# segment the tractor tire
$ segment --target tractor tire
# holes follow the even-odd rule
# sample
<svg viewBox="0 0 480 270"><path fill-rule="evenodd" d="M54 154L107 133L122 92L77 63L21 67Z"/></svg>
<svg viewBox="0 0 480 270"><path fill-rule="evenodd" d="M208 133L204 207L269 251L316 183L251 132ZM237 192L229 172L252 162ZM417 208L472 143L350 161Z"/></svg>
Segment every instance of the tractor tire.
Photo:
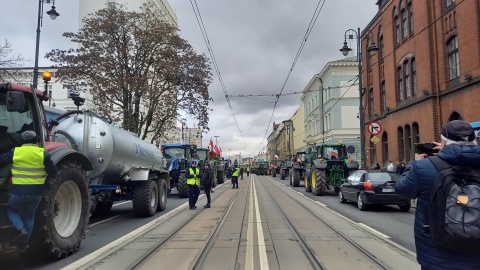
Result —
<svg viewBox="0 0 480 270"><path fill-rule="evenodd" d="M188 196L188 187L185 173L180 173L178 180L177 187L178 194L180 198L187 198Z"/></svg>
<svg viewBox="0 0 480 270"><path fill-rule="evenodd" d="M153 216L157 212L158 202L158 190L156 182L152 180L148 180L146 181L140 181L136 182L134 187L133 194L133 208L134 212L137 216L148 217Z"/></svg>
<svg viewBox="0 0 480 270"><path fill-rule="evenodd" d="M325 170L321 170L315 169L315 179L316 183L315 184L315 188L312 187L312 191L313 195L318 196L323 196L325 195L326 187L327 187L326 182L327 181L326 172ZM313 178L312 181L313 183Z"/></svg>
<svg viewBox="0 0 480 270"><path fill-rule="evenodd" d="M101 202L97 202L94 212L92 214L93 216L98 217L103 216L109 213L113 205L113 201L99 201Z"/></svg>
<svg viewBox="0 0 480 270"><path fill-rule="evenodd" d="M299 187L301 179L301 174L299 170L295 170L294 168L292 175L292 181L293 181L292 183L293 187Z"/></svg>
<svg viewBox="0 0 480 270"><path fill-rule="evenodd" d="M292 182L293 174L292 170L291 170L288 175L289 179L289 185L292 186L292 183L293 181Z"/></svg>
<svg viewBox="0 0 480 270"><path fill-rule="evenodd" d="M305 191L308 192L312 192L312 188L311 184L309 180L309 178L306 174L304 177L304 181Z"/></svg>
<svg viewBox="0 0 480 270"><path fill-rule="evenodd" d="M154 182L156 182L158 193L158 200L156 212L164 211L166 207L167 203L167 185L165 180L163 179L158 179Z"/></svg>
<svg viewBox="0 0 480 270"><path fill-rule="evenodd" d="M224 182L224 176L223 172L218 174L217 175L217 184L223 184Z"/></svg>
<svg viewBox="0 0 480 270"><path fill-rule="evenodd" d="M281 180L285 180L286 174L284 170L281 170L281 175L280 173L281 177L280 175Z"/></svg>
<svg viewBox="0 0 480 270"><path fill-rule="evenodd" d="M64 258L76 252L79 247L82 240L85 236L90 216L90 195L89 188L85 172L80 165L74 162L64 162L57 165L57 177L48 177L45 183L44 195L36 211L34 226L29 243L29 248L24 255L32 260L41 259L47 257L54 259Z"/></svg>

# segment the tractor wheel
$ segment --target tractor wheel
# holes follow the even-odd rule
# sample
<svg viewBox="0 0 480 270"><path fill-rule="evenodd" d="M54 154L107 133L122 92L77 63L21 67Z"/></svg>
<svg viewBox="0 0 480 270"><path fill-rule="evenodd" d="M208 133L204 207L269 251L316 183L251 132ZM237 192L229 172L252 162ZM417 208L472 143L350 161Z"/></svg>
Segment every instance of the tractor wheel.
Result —
<svg viewBox="0 0 480 270"><path fill-rule="evenodd" d="M92 214L92 215L96 217L103 216L109 213L113 205L113 201L101 201L97 202L95 209Z"/></svg>
<svg viewBox="0 0 480 270"><path fill-rule="evenodd" d="M276 173L277 174L275 169L274 171L273 169L272 173L272 177L276 177Z"/></svg>
<svg viewBox="0 0 480 270"><path fill-rule="evenodd" d="M281 180L285 180L286 174L285 175L285 170L281 170L281 177L280 175Z"/></svg>
<svg viewBox="0 0 480 270"><path fill-rule="evenodd" d="M133 194L133 207L134 213L138 216L149 217L155 215L158 207L158 194L159 194L156 182L152 180L148 180L146 181L140 181L136 182L134 187Z"/></svg>
<svg viewBox="0 0 480 270"><path fill-rule="evenodd" d="M315 187L313 187L313 183L314 179L312 177L312 189L313 195L317 196L321 196L325 195L326 187L326 172L325 170L321 170L315 169Z"/></svg>
<svg viewBox="0 0 480 270"><path fill-rule="evenodd" d="M218 172L217 177L217 184L223 184L224 182L224 177L223 170L222 172Z"/></svg>
<svg viewBox="0 0 480 270"><path fill-rule="evenodd" d="M180 198L187 198L188 196L188 187L186 179L186 176L184 172L181 172L179 176L177 186L177 190Z"/></svg>
<svg viewBox="0 0 480 270"><path fill-rule="evenodd" d="M90 215L90 194L85 172L79 164L72 162L66 162L57 165L58 170L57 177L48 177L44 186L45 188L44 195L36 211L34 226L29 243L30 246L25 255L32 259L38 259L49 257L56 259L66 257L74 253L78 249L87 229Z"/></svg>
<svg viewBox="0 0 480 270"><path fill-rule="evenodd" d="M292 175L292 181L293 181L292 183L293 187L299 187L301 179L301 175L300 170L298 170L294 169Z"/></svg>
<svg viewBox="0 0 480 270"><path fill-rule="evenodd" d="M304 177L304 181L305 191L308 192L312 192L312 187L309 181L309 178L306 174Z"/></svg>
<svg viewBox="0 0 480 270"><path fill-rule="evenodd" d="M156 182L158 193L158 197L157 212L164 211L166 207L167 203L167 185L165 180L163 179L157 179Z"/></svg>
<svg viewBox="0 0 480 270"><path fill-rule="evenodd" d="M293 182L293 178L292 180L293 176L292 171L290 171L288 175L289 175L289 185L292 186Z"/></svg>

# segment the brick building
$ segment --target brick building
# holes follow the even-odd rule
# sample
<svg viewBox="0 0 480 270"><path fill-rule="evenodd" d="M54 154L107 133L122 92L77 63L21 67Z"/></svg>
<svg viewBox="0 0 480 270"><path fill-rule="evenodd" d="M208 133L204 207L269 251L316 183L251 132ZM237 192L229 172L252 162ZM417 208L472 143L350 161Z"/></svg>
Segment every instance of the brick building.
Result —
<svg viewBox="0 0 480 270"><path fill-rule="evenodd" d="M362 58L363 69L362 76L364 82L365 126L374 121L382 124L382 132L376 136L381 140L376 144L372 143L370 133L365 135L366 163L368 167L377 162L384 166L389 161L408 161L413 159L413 143L439 140L438 135L444 123L456 119L462 119L469 122L480 121L480 99L476 97L480 92L480 0L427 0L423 1L403 0L378 0L379 11L362 33L362 51L366 52L370 42L374 41L379 46L379 51L374 57L364 52Z"/></svg>

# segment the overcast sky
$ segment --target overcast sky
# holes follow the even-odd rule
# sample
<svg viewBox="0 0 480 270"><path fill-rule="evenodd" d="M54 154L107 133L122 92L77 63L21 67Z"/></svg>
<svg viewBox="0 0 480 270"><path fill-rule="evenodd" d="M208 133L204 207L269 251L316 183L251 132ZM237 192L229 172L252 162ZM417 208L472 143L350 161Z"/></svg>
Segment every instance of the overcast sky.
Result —
<svg viewBox="0 0 480 270"><path fill-rule="evenodd" d="M228 95L269 94L278 94L281 90L317 5L319 0L243 0L237 1L215 0L196 0ZM289 79L282 93L298 92L303 90L310 79L322 69L326 63L343 57L339 50L342 46L345 31L350 28L364 28L377 12L376 0L325 0L324 6ZM270 134L272 130L272 123L267 127L272 114L274 97L261 97L262 101L231 96L231 103L239 125L240 133L229 109L215 70L212 70L214 80L209 89L214 101L211 105L210 132L204 136L203 144L205 147L212 136L219 136L218 143L226 156L230 148L232 155L242 152L242 156L253 156L266 146L265 134ZM0 41L7 40L14 46L14 53L34 59L38 5L38 1L26 0L3 1L2 6L3 13L0 17ZM78 0L57 0L55 4L60 15L54 22L47 15L43 21L40 45L40 66L52 65L43 57L47 51L56 48L66 48L71 46L61 34L68 31L76 32L78 28ZM190 0L169 0L170 5L177 15L180 34L186 40L200 53L204 53L210 58L192 7ZM278 123L291 117L301 104L300 95L281 96L272 121ZM188 126L192 126L195 122L189 119ZM45 10L51 5L45 4Z"/></svg>

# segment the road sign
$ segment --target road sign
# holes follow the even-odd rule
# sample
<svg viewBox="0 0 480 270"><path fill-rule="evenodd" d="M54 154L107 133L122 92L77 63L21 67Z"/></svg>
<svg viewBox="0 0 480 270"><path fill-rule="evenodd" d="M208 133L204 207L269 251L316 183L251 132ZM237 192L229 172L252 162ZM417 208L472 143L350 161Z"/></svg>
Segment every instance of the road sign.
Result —
<svg viewBox="0 0 480 270"><path fill-rule="evenodd" d="M368 124L367 128L370 134L373 135L377 135L382 131L382 127L381 127L380 123L376 122L372 122Z"/></svg>
<svg viewBox="0 0 480 270"><path fill-rule="evenodd" d="M371 138L371 141L375 144L377 144L380 140L378 137L374 136Z"/></svg>

